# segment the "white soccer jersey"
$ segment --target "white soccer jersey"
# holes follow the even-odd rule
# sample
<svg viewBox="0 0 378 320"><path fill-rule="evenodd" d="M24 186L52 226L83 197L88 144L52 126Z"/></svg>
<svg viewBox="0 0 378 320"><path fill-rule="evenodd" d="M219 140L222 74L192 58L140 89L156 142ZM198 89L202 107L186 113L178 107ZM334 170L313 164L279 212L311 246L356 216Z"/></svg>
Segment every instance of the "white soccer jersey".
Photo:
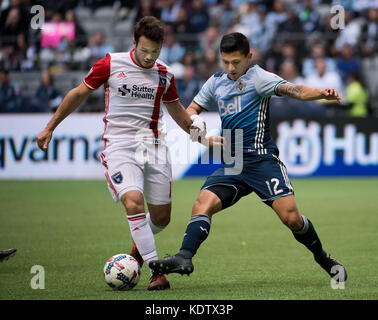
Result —
<svg viewBox="0 0 378 320"><path fill-rule="evenodd" d="M104 143L104 150L100 156L102 164L106 167L105 173L108 183L109 190L115 201L119 201L123 194L132 190L137 190L144 194L148 203L157 205L171 203L171 168L168 149L164 145L160 146L159 160L165 160L158 163L151 163L142 161L137 157L140 153L138 147L146 144L150 145L148 151L155 151L155 145L162 142L162 112L161 103L171 103L179 100L173 75L169 72L168 67L159 60L150 68L142 68L133 60L132 51L124 53L112 53L97 62L88 73L83 82L89 89L93 90L105 85L105 115L103 119L105 124L104 132L102 136ZM151 159L155 159L154 155Z"/></svg>
<svg viewBox="0 0 378 320"><path fill-rule="evenodd" d="M100 60L94 65L85 78L83 82L89 88L93 90L105 85L105 115L103 119L105 124L104 133L102 137L105 143L105 148L108 142L134 142L136 134L142 130L146 132L151 132L151 138L160 136L162 126L162 114L161 102L166 103L170 103L179 100L175 84L174 77L166 65L159 60L150 68L144 68L139 66L134 60L132 54L133 50L129 52L119 53L108 53L106 57Z"/></svg>

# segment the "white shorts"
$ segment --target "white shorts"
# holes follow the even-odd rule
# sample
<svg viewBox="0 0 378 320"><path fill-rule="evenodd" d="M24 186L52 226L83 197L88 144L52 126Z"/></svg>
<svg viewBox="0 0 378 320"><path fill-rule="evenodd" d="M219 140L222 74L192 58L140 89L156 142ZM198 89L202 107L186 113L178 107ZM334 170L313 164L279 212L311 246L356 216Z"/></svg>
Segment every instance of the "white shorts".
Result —
<svg viewBox="0 0 378 320"><path fill-rule="evenodd" d="M159 205L171 203L172 175L170 158L168 148L162 145L156 146L150 145L146 151L142 148L131 147L123 148L106 148L101 156L102 163L106 167L105 174L108 184L108 188L115 202L120 201L122 195L129 191L134 190L140 191L144 196L148 204Z"/></svg>

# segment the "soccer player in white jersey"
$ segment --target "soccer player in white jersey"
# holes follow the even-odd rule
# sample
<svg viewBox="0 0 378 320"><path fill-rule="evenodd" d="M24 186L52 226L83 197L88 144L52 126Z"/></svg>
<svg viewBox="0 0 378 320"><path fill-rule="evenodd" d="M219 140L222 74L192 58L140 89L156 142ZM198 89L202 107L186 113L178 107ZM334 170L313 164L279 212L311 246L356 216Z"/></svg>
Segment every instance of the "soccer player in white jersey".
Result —
<svg viewBox="0 0 378 320"><path fill-rule="evenodd" d="M169 113L179 126L189 134L191 128L201 137L205 132L205 123L198 116L191 119L179 100L175 85L174 75L170 72L169 67L158 59L163 42L164 32L162 23L156 18L149 16L141 19L135 26L133 48L130 52L109 53L95 64L80 85L68 92L55 114L44 129L37 135L37 143L42 150L46 151L54 130L58 124L77 108L88 96L92 91L104 84L105 90L105 114L104 119L105 127L103 135L104 149L100 157L105 170L109 190L116 202L121 201L125 207L134 244L131 253L141 265L157 258L154 235L164 229L170 221L171 205L171 168L168 151L164 143L164 132L162 132L162 114L161 101L165 104ZM165 276L152 272L151 280L147 290L163 290L171 287ZM159 161L148 161L138 158L138 154L146 149L148 152L158 150ZM145 210L144 197L147 203L149 212Z"/></svg>
<svg viewBox="0 0 378 320"><path fill-rule="evenodd" d="M270 134L269 121L269 100L274 94L304 101L322 99L341 101L339 93L333 88L322 89L303 85L292 84L272 73L266 71L257 65L249 66L252 55L247 38L242 33L232 33L221 38L220 50L225 72L217 72L207 81L188 107L188 112L197 115L204 110L217 110L221 117L223 133L227 129L234 135L234 139L224 136L226 146L228 141L237 156L237 148L242 149L242 171L232 172L226 162L206 180L192 209L192 216L186 229L180 250L177 254L160 260L150 262L149 266L157 272L189 274L195 270L191 260L203 242L209 235L212 215L234 204L241 198L255 192L265 204L269 205L276 213L284 225L288 227L297 241L305 246L313 255L316 262L335 280L343 282L347 279L347 273L343 265L326 253L310 219L299 213L294 196L294 190L290 182L285 166L279 158L279 151ZM237 136L238 129L242 131L242 141L238 141Z"/></svg>

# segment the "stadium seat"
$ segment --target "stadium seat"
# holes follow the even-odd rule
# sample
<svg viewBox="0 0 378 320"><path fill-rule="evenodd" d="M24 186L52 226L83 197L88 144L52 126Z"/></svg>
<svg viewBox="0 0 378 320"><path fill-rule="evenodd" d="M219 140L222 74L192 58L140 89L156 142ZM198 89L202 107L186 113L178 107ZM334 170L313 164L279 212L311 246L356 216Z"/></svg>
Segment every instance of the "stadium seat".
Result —
<svg viewBox="0 0 378 320"><path fill-rule="evenodd" d="M129 19L124 21L116 23L113 29L114 33L117 34L130 35L130 33L133 27L131 19Z"/></svg>
<svg viewBox="0 0 378 320"><path fill-rule="evenodd" d="M113 45L115 47L116 51L125 51L129 50L132 43L132 32L133 26L131 18L126 20L121 22L116 23L112 29L108 39Z"/></svg>
<svg viewBox="0 0 378 320"><path fill-rule="evenodd" d="M111 21L116 19L116 11L112 8L114 7L100 7L95 11L93 15L93 19L97 21Z"/></svg>
<svg viewBox="0 0 378 320"><path fill-rule="evenodd" d="M36 91L40 84L40 72L13 72L9 74L9 78L10 80L15 86L19 91L22 96L29 96L33 95Z"/></svg>
<svg viewBox="0 0 378 320"><path fill-rule="evenodd" d="M86 7L77 7L74 11L76 16L78 20L78 21L82 22L87 20L91 20L92 18L92 13L90 9Z"/></svg>
<svg viewBox="0 0 378 320"><path fill-rule="evenodd" d="M107 24L106 23L102 23L98 21L92 20L87 20L89 21L84 21L83 20L82 25L86 32L87 32L90 34L100 30L106 32L106 30L103 30L107 28Z"/></svg>

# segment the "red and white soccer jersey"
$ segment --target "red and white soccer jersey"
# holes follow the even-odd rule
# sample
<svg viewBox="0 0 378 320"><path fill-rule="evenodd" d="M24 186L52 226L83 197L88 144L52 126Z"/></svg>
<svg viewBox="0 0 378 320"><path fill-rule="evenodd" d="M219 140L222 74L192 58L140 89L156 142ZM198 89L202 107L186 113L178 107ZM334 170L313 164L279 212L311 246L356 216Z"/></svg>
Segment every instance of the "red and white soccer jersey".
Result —
<svg viewBox="0 0 378 320"><path fill-rule="evenodd" d="M114 199L118 201L125 192L132 190L138 190L145 194L148 203L155 204L169 203L171 194L170 190L171 184L171 169L169 161L150 164L142 161L138 161L137 153L141 150L141 145L155 146L163 143L164 136L162 118L162 103L171 103L179 100L173 75L169 70L168 66L159 60L150 68L142 68L134 60L132 55L133 51L122 53L108 53L106 57L98 61L88 73L83 82L90 89L95 90L104 84L105 90L105 115L103 119L105 126L102 138L104 142L104 150L101 155L102 162L106 168L105 172L110 190ZM162 148L165 158L169 159L168 150L163 144Z"/></svg>
<svg viewBox="0 0 378 320"><path fill-rule="evenodd" d="M94 90L103 85L105 86L105 118L104 116L105 127L103 138L105 142L113 140L120 140L126 142L131 142L135 137L136 133L143 129L150 130L154 137L158 135L162 127L162 103L169 103L179 100L175 84L174 77L165 64L158 60L152 67L148 69L140 67L134 60L132 54L133 51L122 53L108 53L106 57L97 62L88 73L83 82L89 88Z"/></svg>

